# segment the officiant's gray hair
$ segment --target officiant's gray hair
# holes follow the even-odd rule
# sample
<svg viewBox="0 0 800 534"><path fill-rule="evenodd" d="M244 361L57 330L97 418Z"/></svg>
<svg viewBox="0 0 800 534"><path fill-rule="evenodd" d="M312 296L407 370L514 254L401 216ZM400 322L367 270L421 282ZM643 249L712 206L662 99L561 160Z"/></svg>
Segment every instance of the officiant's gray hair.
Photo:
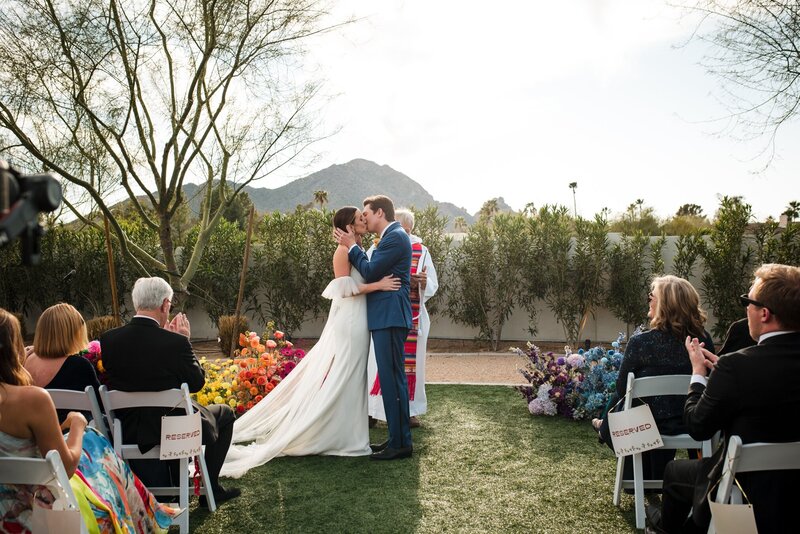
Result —
<svg viewBox="0 0 800 534"><path fill-rule="evenodd" d="M170 285L163 279L159 277L150 277L146 278L139 278L135 283L132 292L132 299L135 310L157 310L162 306L164 299L172 300L173 291Z"/></svg>
<svg viewBox="0 0 800 534"><path fill-rule="evenodd" d="M406 225L410 231L414 229L415 221L415 217L414 213L410 210L405 208L400 208L395 211L395 218L405 229Z"/></svg>

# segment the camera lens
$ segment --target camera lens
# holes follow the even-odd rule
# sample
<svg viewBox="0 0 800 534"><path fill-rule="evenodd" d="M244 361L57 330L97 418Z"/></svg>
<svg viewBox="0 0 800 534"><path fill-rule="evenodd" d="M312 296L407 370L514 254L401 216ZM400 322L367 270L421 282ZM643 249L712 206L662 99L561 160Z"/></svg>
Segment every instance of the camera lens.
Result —
<svg viewBox="0 0 800 534"><path fill-rule="evenodd" d="M23 187L23 192L30 192L30 198L40 211L49 212L54 211L60 204L62 198L62 194L60 185L55 178L48 174L30 175L26 176L24 182L20 182Z"/></svg>

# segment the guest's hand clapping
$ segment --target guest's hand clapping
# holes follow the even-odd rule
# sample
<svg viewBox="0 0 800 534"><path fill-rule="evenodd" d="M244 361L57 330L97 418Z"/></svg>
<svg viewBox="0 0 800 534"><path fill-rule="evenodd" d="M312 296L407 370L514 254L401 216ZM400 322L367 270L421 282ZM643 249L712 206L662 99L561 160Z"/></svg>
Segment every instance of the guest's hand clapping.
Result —
<svg viewBox="0 0 800 534"><path fill-rule="evenodd" d="M190 339L190 324L188 319L184 313L177 313L170 323L165 326L166 329L183 335Z"/></svg>
<svg viewBox="0 0 800 534"><path fill-rule="evenodd" d="M699 342L698 338L692 338L688 335L685 341L685 346L691 361L694 374L705 376L711 371L718 360L718 356L704 348L703 343Z"/></svg>

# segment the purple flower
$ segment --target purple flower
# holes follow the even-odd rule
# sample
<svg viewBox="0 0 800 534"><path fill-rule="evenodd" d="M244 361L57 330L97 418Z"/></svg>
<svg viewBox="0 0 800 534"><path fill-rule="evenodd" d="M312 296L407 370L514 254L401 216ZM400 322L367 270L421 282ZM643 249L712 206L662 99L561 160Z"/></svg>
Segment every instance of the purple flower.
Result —
<svg viewBox="0 0 800 534"><path fill-rule="evenodd" d="M556 362L559 366L564 365L566 361L564 357L559 357L556 361Z"/></svg>

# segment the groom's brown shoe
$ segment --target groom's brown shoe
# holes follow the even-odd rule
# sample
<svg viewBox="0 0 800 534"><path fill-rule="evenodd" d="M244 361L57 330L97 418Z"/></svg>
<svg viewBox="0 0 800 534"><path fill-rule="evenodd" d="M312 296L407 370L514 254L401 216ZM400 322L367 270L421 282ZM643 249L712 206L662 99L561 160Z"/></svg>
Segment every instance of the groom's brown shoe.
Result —
<svg viewBox="0 0 800 534"><path fill-rule="evenodd" d="M379 444L370 444L370 447L373 453L377 453L382 451L386 449L388 446L389 441L387 440Z"/></svg>
<svg viewBox="0 0 800 534"><path fill-rule="evenodd" d="M396 449L386 447L383 451L373 453L370 457L373 460L390 460L406 458L410 458L412 455L413 447L407 447Z"/></svg>

